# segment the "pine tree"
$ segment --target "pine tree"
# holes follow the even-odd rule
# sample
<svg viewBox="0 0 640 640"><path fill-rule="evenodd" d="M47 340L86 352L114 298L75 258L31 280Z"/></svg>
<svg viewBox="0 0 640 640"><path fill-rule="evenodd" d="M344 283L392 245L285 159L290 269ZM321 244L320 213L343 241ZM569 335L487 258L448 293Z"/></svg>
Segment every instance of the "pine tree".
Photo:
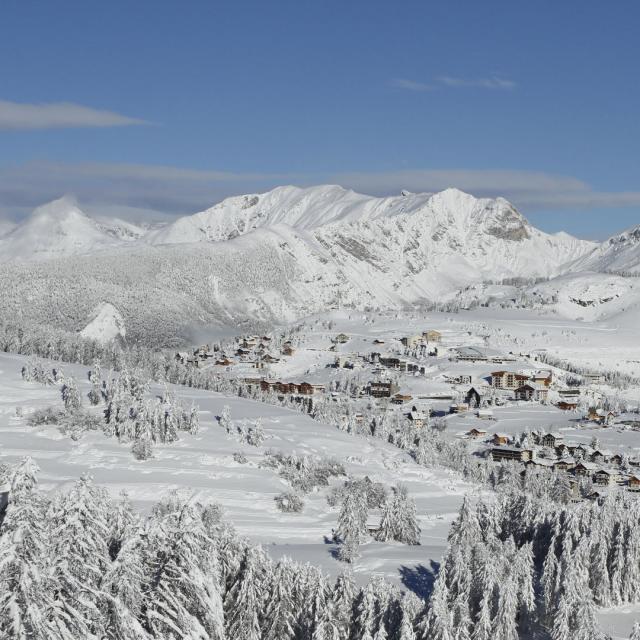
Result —
<svg viewBox="0 0 640 640"><path fill-rule="evenodd" d="M261 632L259 622L259 616L262 606L263 589L262 585L261 566L263 560L261 555L256 549L247 548L241 561L237 577L233 585L226 595L225 602L227 638L241 638L245 640L261 640Z"/></svg>
<svg viewBox="0 0 640 640"><path fill-rule="evenodd" d="M83 476L69 492L52 503L48 519L52 526L52 539L51 556L53 560L52 575L58 586L58 601L61 607L66 631L72 636L89 638L104 633L102 610L104 599L101 584L110 561L107 543L109 530L105 515L113 508L105 491L95 486L90 476Z"/></svg>
<svg viewBox="0 0 640 640"><path fill-rule="evenodd" d="M410 545L416 545L420 544L420 535L421 531L417 519L415 501L409 497L407 488L401 485L397 489L395 499L395 520L397 524L397 528L394 538L398 541Z"/></svg>
<svg viewBox="0 0 640 640"><path fill-rule="evenodd" d="M196 640L222 640L224 636L223 606L219 581L219 568L215 542L207 536L199 513L190 503L182 503L174 498L157 510L146 537L147 545L145 562L148 582L144 609L145 615L145 625L155 637L187 637Z"/></svg>
<svg viewBox="0 0 640 640"><path fill-rule="evenodd" d="M343 573L338 576L332 593L333 611L333 615L340 637L347 638L350 634L353 604L357 590L351 573Z"/></svg>
<svg viewBox="0 0 640 640"><path fill-rule="evenodd" d="M633 628L631 635L629 640L640 640L640 622L635 622Z"/></svg>
<svg viewBox="0 0 640 640"><path fill-rule="evenodd" d="M69 413L73 413L79 410L82 404L81 397L74 378L67 378L61 389L61 393L65 408Z"/></svg>
<svg viewBox="0 0 640 640"><path fill-rule="evenodd" d="M294 638L295 632L294 628L295 620L292 589L293 575L292 562L287 558L283 558L276 566L270 579L269 596L264 614L264 621L262 625L262 640L287 640Z"/></svg>
<svg viewBox="0 0 640 640"><path fill-rule="evenodd" d="M232 426L231 417L230 407L227 405L225 405L219 418L219 423L222 428L224 428L228 435L229 433L230 435Z"/></svg>
<svg viewBox="0 0 640 640"><path fill-rule="evenodd" d="M48 533L46 516L47 504L35 491L35 478L31 474L35 471L32 466L27 474L31 479L27 482L18 480L15 472L13 485L18 490L11 494L11 501L7 507L0 531L0 637L10 639L43 639L55 637L57 610L53 596L55 592L55 583L49 576ZM21 465L24 473L25 461Z"/></svg>

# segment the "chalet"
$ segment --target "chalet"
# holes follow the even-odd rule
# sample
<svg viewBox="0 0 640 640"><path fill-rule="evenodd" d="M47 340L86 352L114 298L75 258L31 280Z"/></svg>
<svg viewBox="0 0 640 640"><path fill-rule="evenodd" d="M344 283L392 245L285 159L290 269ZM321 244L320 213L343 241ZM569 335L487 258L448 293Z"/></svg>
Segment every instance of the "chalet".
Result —
<svg viewBox="0 0 640 640"><path fill-rule="evenodd" d="M590 407L587 415L587 419L591 421L601 425L606 426L610 425L616 417L613 412L599 412L596 407Z"/></svg>
<svg viewBox="0 0 640 640"><path fill-rule="evenodd" d="M403 404L407 402L409 402L413 399L412 396L398 393L393 396L393 397L391 401L393 404Z"/></svg>
<svg viewBox="0 0 640 640"><path fill-rule="evenodd" d="M475 428L473 428L467 432L466 435L470 438L476 439L479 438L484 437L487 435L487 431L483 429Z"/></svg>
<svg viewBox="0 0 640 640"><path fill-rule="evenodd" d="M628 487L630 491L640 491L640 475L633 474L629 476L628 481Z"/></svg>
<svg viewBox="0 0 640 640"><path fill-rule="evenodd" d="M575 457L579 457L583 459L589 459L594 451L593 448L588 445L583 444L575 445L570 444L568 447L570 453Z"/></svg>
<svg viewBox="0 0 640 640"><path fill-rule="evenodd" d="M370 396L377 398L389 398L393 395L398 392L398 387L396 383L389 381L370 381L368 387L368 392Z"/></svg>
<svg viewBox="0 0 640 640"><path fill-rule="evenodd" d="M481 407L484 399L484 394L480 393L475 387L471 387L467 393L465 397L465 403L470 407L477 408Z"/></svg>
<svg viewBox="0 0 640 640"><path fill-rule="evenodd" d="M606 379L604 374L595 372L591 373L582 374L582 376L587 383L597 384L600 383L604 383Z"/></svg>
<svg viewBox="0 0 640 640"><path fill-rule="evenodd" d="M514 396L516 400L544 402L547 400L549 391L546 386L535 383L533 384L524 384L515 389Z"/></svg>
<svg viewBox="0 0 640 640"><path fill-rule="evenodd" d="M608 497L609 493L607 489L597 489L588 494L586 497L590 500L597 501L595 500L601 501Z"/></svg>
<svg viewBox="0 0 640 640"><path fill-rule="evenodd" d="M584 477L588 477L592 475L598 468L596 464L588 462L578 461L573 468L573 473L577 476Z"/></svg>
<svg viewBox="0 0 640 640"><path fill-rule="evenodd" d="M225 356L222 357L216 360L215 365L218 366L230 366L234 364L234 361L229 359Z"/></svg>
<svg viewBox="0 0 640 640"><path fill-rule="evenodd" d="M542 446L553 448L558 447L559 443L564 441L564 435L557 433L547 433L541 438L541 442Z"/></svg>
<svg viewBox="0 0 640 640"><path fill-rule="evenodd" d="M414 335L401 338L401 343L408 348L412 348L418 346L422 341L422 335Z"/></svg>
<svg viewBox="0 0 640 640"><path fill-rule="evenodd" d="M420 411L416 411L415 406L412 411L407 414L408 419L415 427L420 428L426 425L428 420L428 415Z"/></svg>
<svg viewBox="0 0 640 640"><path fill-rule="evenodd" d="M334 368L345 368L349 364L349 360L347 356L343 354L340 354L335 357L333 365Z"/></svg>
<svg viewBox="0 0 640 640"><path fill-rule="evenodd" d="M571 400L562 400L555 404L557 408L564 411L571 411L576 410L578 405L577 401Z"/></svg>
<svg viewBox="0 0 640 640"><path fill-rule="evenodd" d="M474 347L468 346L460 347L455 350L457 361L487 361L488 359L487 355L481 349Z"/></svg>
<svg viewBox="0 0 640 640"><path fill-rule="evenodd" d="M265 343L270 343L271 341L271 337L267 336L262 336L261 339L262 342Z"/></svg>
<svg viewBox="0 0 640 640"><path fill-rule="evenodd" d="M461 374L451 379L452 384L471 384L472 382L472 377L471 375Z"/></svg>
<svg viewBox="0 0 640 640"><path fill-rule="evenodd" d="M587 500L591 500L601 502L610 495L608 489L595 489L587 496Z"/></svg>
<svg viewBox="0 0 640 640"><path fill-rule="evenodd" d="M361 413L356 413L355 416L355 423L358 424L363 424L364 422L364 415Z"/></svg>
<svg viewBox="0 0 640 640"><path fill-rule="evenodd" d="M313 395L315 390L314 386L307 382L301 382L297 387L297 393L301 395Z"/></svg>
<svg viewBox="0 0 640 640"><path fill-rule="evenodd" d="M251 354L251 350L245 347L239 347L235 353L236 356L241 357L246 357L250 355Z"/></svg>
<svg viewBox="0 0 640 640"><path fill-rule="evenodd" d="M492 439L492 443L499 446L508 444L510 440L510 436L507 434L499 433L495 433Z"/></svg>
<svg viewBox="0 0 640 640"><path fill-rule="evenodd" d="M617 465L621 465L623 461L623 456L620 454L615 454L609 457L609 462L610 462Z"/></svg>
<svg viewBox="0 0 640 640"><path fill-rule="evenodd" d="M494 462L498 462L504 460L508 461L529 462L535 457L534 451L530 449L521 448L509 446L497 446L490 450Z"/></svg>
<svg viewBox="0 0 640 640"><path fill-rule="evenodd" d="M593 483L602 486L608 486L613 485L617 483L621 480L621 475L619 471L612 469L600 469L593 474Z"/></svg>
<svg viewBox="0 0 640 640"><path fill-rule="evenodd" d="M450 414L454 414L463 413L469 410L469 405L466 403L459 403L455 404L451 404L449 408L449 412Z"/></svg>
<svg viewBox="0 0 640 640"><path fill-rule="evenodd" d="M394 356L379 356L379 363L387 368L400 371L402 372L406 372L408 368L408 364L407 361Z"/></svg>
<svg viewBox="0 0 640 640"><path fill-rule="evenodd" d="M538 370L531 376L531 380L538 385L542 385L549 388L552 382L552 372L549 370Z"/></svg>
<svg viewBox="0 0 640 640"><path fill-rule="evenodd" d="M541 458L534 457L530 460L525 462L525 466L533 466L541 468L545 468L549 470L553 469L555 464L553 460Z"/></svg>
<svg viewBox="0 0 640 640"><path fill-rule="evenodd" d="M590 458L591 462L598 463L602 463L609 460L612 456L612 452L608 450L600 449L596 449L591 453Z"/></svg>
<svg viewBox="0 0 640 640"><path fill-rule="evenodd" d="M433 343L440 343L443 335L439 331L430 329L432 330L423 331L422 338L428 342Z"/></svg>
<svg viewBox="0 0 640 640"><path fill-rule="evenodd" d="M295 351L294 347L289 343L285 343L282 348L281 353L282 351L282 355L289 356L290 356L294 355Z"/></svg>
<svg viewBox="0 0 640 640"><path fill-rule="evenodd" d="M280 362L280 359L273 356L269 354L266 354L261 358L262 362L269 364L276 363Z"/></svg>
<svg viewBox="0 0 640 640"><path fill-rule="evenodd" d="M554 463L554 469L563 471L567 471L574 468L576 463L574 459L570 457L566 457L559 460Z"/></svg>
<svg viewBox="0 0 640 640"><path fill-rule="evenodd" d="M566 400L577 399L581 396L581 390L576 387L567 387L569 388L558 389L558 394L561 398Z"/></svg>
<svg viewBox="0 0 640 640"><path fill-rule="evenodd" d="M349 336L344 333L340 333L334 338L334 342L338 344L344 344L348 342L349 340Z"/></svg>
<svg viewBox="0 0 640 640"><path fill-rule="evenodd" d="M175 356L176 361L180 363L181 364L186 364L187 361L190 357L188 353L186 352L177 352Z"/></svg>
<svg viewBox="0 0 640 640"><path fill-rule="evenodd" d="M529 376L509 371L495 371L491 373L491 384L494 388L511 389L516 389L529 380Z"/></svg>
<svg viewBox="0 0 640 640"><path fill-rule="evenodd" d="M215 357L215 355L207 344L203 346L199 347L195 350L193 355L198 358L202 360L206 360Z"/></svg>

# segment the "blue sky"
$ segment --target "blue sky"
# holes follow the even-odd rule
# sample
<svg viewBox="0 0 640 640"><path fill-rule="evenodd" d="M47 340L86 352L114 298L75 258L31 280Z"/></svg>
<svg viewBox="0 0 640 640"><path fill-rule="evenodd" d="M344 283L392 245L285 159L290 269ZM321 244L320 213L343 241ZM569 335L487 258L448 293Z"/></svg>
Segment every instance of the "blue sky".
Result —
<svg viewBox="0 0 640 640"><path fill-rule="evenodd" d="M429 191L454 185L478 195L505 195L534 223L547 231L563 229L584 237L600 238L640 222L639 104L640 85L637 81L639 4L635 2L419 2L189 1L32 2L5 0L0 11L0 214L16 219L41 202L71 191L93 212L121 212L130 217L188 214L233 193L266 189L281 183L310 184L333 181L367 193L388 194L404 189Z"/></svg>

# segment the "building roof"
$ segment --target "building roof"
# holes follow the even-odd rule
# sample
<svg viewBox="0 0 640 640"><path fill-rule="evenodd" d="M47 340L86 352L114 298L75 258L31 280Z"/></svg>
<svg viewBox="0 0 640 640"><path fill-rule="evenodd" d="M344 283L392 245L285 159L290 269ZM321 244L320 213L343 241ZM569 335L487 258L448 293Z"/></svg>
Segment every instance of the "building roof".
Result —
<svg viewBox="0 0 640 640"><path fill-rule="evenodd" d="M576 463L576 467L582 467L586 469L587 470L594 471L599 467L594 463L583 461L579 461Z"/></svg>

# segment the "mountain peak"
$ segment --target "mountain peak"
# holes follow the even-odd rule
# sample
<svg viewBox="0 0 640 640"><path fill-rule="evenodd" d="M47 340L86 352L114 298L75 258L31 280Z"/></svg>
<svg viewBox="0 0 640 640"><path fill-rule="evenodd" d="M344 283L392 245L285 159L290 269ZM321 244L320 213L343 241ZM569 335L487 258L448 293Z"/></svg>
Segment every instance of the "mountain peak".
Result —
<svg viewBox="0 0 640 640"><path fill-rule="evenodd" d="M66 194L59 198L44 204L36 208L31 214L30 219L47 218L54 220L66 218L70 215L80 215L86 218L87 216L80 210L76 197L70 194Z"/></svg>

